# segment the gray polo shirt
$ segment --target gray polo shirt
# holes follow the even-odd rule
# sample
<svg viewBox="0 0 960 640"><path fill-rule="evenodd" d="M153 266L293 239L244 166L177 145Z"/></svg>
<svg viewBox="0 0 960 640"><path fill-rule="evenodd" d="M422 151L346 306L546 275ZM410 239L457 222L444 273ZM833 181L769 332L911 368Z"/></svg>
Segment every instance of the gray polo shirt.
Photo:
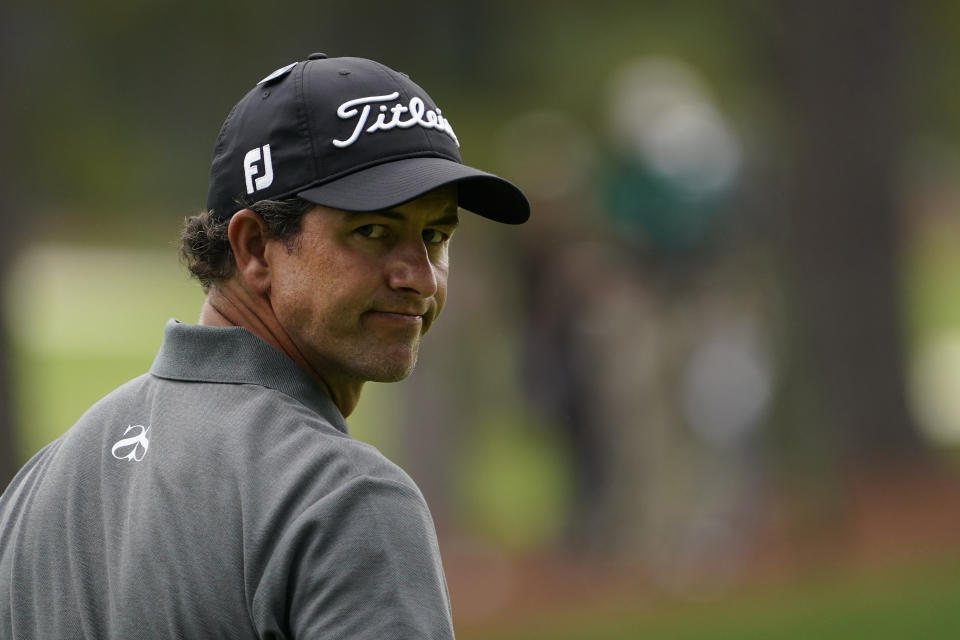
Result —
<svg viewBox="0 0 960 640"><path fill-rule="evenodd" d="M414 481L372 447L351 439L341 414L321 388L290 359L244 329L197 326L168 322L164 342L150 372L125 384L91 407L74 427L31 459L0 498L0 639L133 638L263 638L372 639L453 638L451 613L432 520Z"/></svg>

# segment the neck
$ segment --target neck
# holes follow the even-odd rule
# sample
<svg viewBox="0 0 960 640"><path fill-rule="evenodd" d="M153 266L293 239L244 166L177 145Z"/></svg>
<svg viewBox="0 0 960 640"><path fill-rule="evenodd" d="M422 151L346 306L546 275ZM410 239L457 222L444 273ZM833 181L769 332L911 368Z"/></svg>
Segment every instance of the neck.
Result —
<svg viewBox="0 0 960 640"><path fill-rule="evenodd" d="M330 397L345 418L349 416L358 404L363 385L363 380L343 380L332 385L306 358L277 320L268 303L252 298L247 291L231 282L211 287L201 309L199 324L208 326L243 327L289 357L315 381Z"/></svg>

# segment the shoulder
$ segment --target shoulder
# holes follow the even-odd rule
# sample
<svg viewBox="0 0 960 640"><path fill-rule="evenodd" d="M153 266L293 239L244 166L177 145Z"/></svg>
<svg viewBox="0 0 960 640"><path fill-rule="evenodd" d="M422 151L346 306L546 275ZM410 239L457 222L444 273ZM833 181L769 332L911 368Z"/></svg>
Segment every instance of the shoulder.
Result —
<svg viewBox="0 0 960 640"><path fill-rule="evenodd" d="M193 398L181 398L179 407L166 406L164 419L154 421L151 431L151 452L177 461L178 474L187 469L199 469L206 480L232 485L249 517L275 532L287 526L314 505L339 496L367 494L371 485L382 486L384 491L404 494L406 500L419 505L424 502L419 490L408 474L373 446L356 440L341 429L342 419L339 415L325 415L281 392L252 385L225 385L189 384L185 392Z"/></svg>
<svg viewBox="0 0 960 640"><path fill-rule="evenodd" d="M258 467L269 474L266 478L273 490L300 497L304 508L335 495L362 494L374 486L391 493L401 492L420 503L423 499L415 483L405 471L373 446L356 440L349 435L337 430L321 415L307 411L302 414L295 412L250 436L244 452L245 460L240 466L247 468Z"/></svg>

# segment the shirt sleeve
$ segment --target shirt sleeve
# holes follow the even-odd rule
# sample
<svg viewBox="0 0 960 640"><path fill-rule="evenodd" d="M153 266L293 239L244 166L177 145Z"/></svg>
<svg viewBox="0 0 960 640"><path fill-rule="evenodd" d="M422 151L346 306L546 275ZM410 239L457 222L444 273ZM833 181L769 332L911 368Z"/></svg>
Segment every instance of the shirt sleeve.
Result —
<svg viewBox="0 0 960 640"><path fill-rule="evenodd" d="M327 640L454 639L451 610L432 519L418 489L394 480L363 476L353 479L316 502L287 527L275 545L254 600L254 616L261 621L261 637L291 637L297 640L320 638Z"/></svg>

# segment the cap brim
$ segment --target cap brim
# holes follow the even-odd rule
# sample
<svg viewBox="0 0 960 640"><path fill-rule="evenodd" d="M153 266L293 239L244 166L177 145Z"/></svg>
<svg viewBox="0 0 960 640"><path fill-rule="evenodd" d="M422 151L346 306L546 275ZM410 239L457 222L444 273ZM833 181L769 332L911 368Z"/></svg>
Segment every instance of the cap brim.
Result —
<svg viewBox="0 0 960 640"><path fill-rule="evenodd" d="M445 185L458 184L458 206L494 221L519 225L529 219L530 205L520 189L505 179L450 160L433 157L416 157L392 161L357 171L335 180L298 192L297 196L313 203L341 210L362 212L383 210L398 206Z"/></svg>

